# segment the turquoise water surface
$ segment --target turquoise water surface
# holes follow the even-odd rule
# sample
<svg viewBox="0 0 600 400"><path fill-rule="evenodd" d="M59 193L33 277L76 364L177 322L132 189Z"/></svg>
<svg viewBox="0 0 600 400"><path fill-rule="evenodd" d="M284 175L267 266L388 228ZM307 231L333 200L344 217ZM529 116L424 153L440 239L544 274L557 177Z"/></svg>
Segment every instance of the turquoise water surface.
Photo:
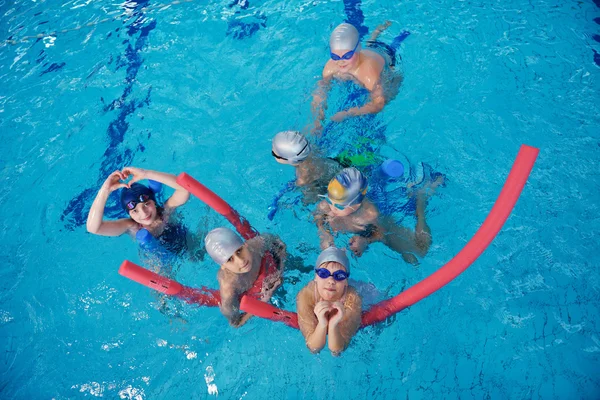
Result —
<svg viewBox="0 0 600 400"><path fill-rule="evenodd" d="M268 398L375 399L490 398L595 399L600 397L599 267L600 111L600 6L599 2L460 1L231 1L203 2L9 1L0 1L0 129L3 149L0 153L2 262L0 266L0 398L9 399L121 398L126 399ZM331 157L346 149L362 151L357 138L364 137L384 156L406 157L415 165L425 162L448 179L430 200L426 215L433 234L433 246L416 268L379 243L352 264L353 276L392 296L423 279L450 260L475 233L495 201L522 142L540 148L539 157L521 197L502 231L482 256L462 275L438 292L381 324L361 330L342 357L309 353L298 330L257 318L235 331L216 310L169 302L178 318L158 312L158 299L150 290L117 274L122 260L141 261L130 237L108 238L87 234L84 222L96 192L108 174L127 165L175 173L188 172L222 196L260 231L275 233L287 244L289 253L308 266L316 260L319 244L309 207L295 201L296 193L286 194L272 222L266 217L272 197L294 176L291 168L275 163L270 154L271 138L280 130L301 129L310 122L310 97L328 56L328 33L342 21L352 22L365 34L387 19L393 24L380 38L388 42L404 30L411 32L399 48L404 79L399 95L378 115L328 125L326 150ZM216 287L216 265L207 259L197 262L182 260L176 268L176 279L188 285ZM225 222L194 198L181 209L186 226L200 235ZM276 297L276 305L294 311L296 294L313 276L294 270ZM354 88L344 85L334 88L327 115L338 111ZM408 227L415 226L410 206L395 215ZM108 203L107 216L121 216L115 197Z"/></svg>

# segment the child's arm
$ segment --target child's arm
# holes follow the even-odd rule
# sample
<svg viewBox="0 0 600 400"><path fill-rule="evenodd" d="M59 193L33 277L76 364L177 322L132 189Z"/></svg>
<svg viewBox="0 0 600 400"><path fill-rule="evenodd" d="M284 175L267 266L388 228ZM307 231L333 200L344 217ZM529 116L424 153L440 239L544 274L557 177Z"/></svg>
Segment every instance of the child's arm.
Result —
<svg viewBox="0 0 600 400"><path fill-rule="evenodd" d="M358 107L353 107L347 110L341 111L335 114L331 117L331 121L340 122L349 117L370 114L375 114L381 111L385 105L385 98L383 88L380 77L380 72L378 72L371 66L370 76L367 76L364 83L365 87L370 91L370 101L362 106Z"/></svg>
<svg viewBox="0 0 600 400"><path fill-rule="evenodd" d="M146 170L133 167L125 167L122 171L126 179L129 175L133 176L129 184L145 179L150 179L162 183L176 190L169 199L164 204L165 209L173 209L186 203L191 194L176 182L176 176L171 174L150 170Z"/></svg>
<svg viewBox="0 0 600 400"><path fill-rule="evenodd" d="M87 220L86 225L88 232L99 235L106 236L119 236L135 226L135 222L129 218L112 221L104 221L103 219L105 206L109 196L112 192L120 188L128 186L120 181L126 179L121 172L118 170L109 175L98 192L90 209Z"/></svg>
<svg viewBox="0 0 600 400"><path fill-rule="evenodd" d="M264 251L271 251L277 260L279 265L279 270L281 273L284 269L285 263L287 256L286 246L278 236L270 234L261 234L261 236L264 240Z"/></svg>
<svg viewBox="0 0 600 400"><path fill-rule="evenodd" d="M238 294L234 286L231 282L228 282L221 278L221 271L219 271L219 289L221 298L220 309L221 313L227 318L231 326L238 328L244 324L252 316L249 314L242 314L239 309L240 305Z"/></svg>
<svg viewBox="0 0 600 400"><path fill-rule="evenodd" d="M356 107L350 108L347 112L351 115L355 116L367 114L374 114L380 112L384 108L385 104L385 98L383 92L383 88L379 79L372 87L370 90L367 86L370 91L370 102L367 103L360 107Z"/></svg>
<svg viewBox="0 0 600 400"><path fill-rule="evenodd" d="M315 211L314 218L315 222L317 226L320 239L320 246L322 250L330 246L334 245L334 239L332 234L326 229L325 224L328 208L329 207L325 201L321 201L318 205Z"/></svg>
<svg viewBox="0 0 600 400"><path fill-rule="evenodd" d="M339 302L333 303L333 307L338 309L338 311L343 310L342 317L334 316L330 321L328 333L329 339L329 348L333 355L339 355L342 351L346 349L355 334L360 326L361 322L362 306L362 301L360 297L353 288L348 288L348 296L344 305Z"/></svg>
<svg viewBox="0 0 600 400"><path fill-rule="evenodd" d="M312 353L317 353L321 351L325 345L327 334L327 322L323 316L329 307L320 303L315 307L311 298L313 289L310 283L300 291L297 297L297 310L299 327L306 341L306 345ZM315 313L315 309L320 314L319 318Z"/></svg>
<svg viewBox="0 0 600 400"><path fill-rule="evenodd" d="M312 114L315 120L314 127L315 131L321 129L322 122L325 118L325 111L327 108L327 95L331 87L331 82L333 74L330 68L329 69L327 63L323 70L322 79L317 83L317 87L313 93L313 99L311 103Z"/></svg>
<svg viewBox="0 0 600 400"><path fill-rule="evenodd" d="M365 230L359 234L352 237L349 242L350 247L356 256L361 256L370 244L376 242L384 240L386 232L379 219L380 214L376 206L364 199L365 203L364 202L362 213L358 222L365 226Z"/></svg>

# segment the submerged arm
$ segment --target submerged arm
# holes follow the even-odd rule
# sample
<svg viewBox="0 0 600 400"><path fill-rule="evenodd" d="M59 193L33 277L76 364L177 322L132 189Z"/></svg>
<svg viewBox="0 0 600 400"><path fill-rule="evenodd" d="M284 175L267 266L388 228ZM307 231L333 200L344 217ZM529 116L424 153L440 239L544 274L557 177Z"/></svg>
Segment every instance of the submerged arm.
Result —
<svg viewBox="0 0 600 400"><path fill-rule="evenodd" d="M378 80L373 86L370 90L370 101L362 106L360 107L352 107L346 111L349 115L354 116L369 114L374 114L380 112L384 108L385 102L385 98L383 92L383 88L381 82Z"/></svg>
<svg viewBox="0 0 600 400"><path fill-rule="evenodd" d="M322 200L318 205L315 211L314 218L315 222L317 226L320 239L320 244L322 250L330 246L334 245L334 239L332 234L328 230L326 226L326 219L328 206L326 202Z"/></svg>
<svg viewBox="0 0 600 400"><path fill-rule="evenodd" d="M242 314L240 311L240 302L238 293L230 282L225 282L221 277L221 271L219 271L219 277L221 302L219 305L221 313L226 317L230 324L232 326L237 328L243 325L251 316L249 313Z"/></svg>
<svg viewBox="0 0 600 400"><path fill-rule="evenodd" d="M261 235L264 240L265 251L269 251L278 259L279 269L281 271L283 271L287 254L286 246L278 236L270 234L265 234Z"/></svg>

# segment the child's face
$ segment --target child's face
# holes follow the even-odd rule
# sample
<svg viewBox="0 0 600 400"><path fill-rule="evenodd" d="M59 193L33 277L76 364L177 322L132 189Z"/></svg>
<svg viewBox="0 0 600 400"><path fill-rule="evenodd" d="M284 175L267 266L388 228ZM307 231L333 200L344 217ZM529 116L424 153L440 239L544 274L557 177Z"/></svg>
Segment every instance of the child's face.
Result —
<svg viewBox="0 0 600 400"><path fill-rule="evenodd" d="M358 57L359 52L355 52L350 59L346 59L334 60L336 65L342 72L346 72L356 67L358 62L359 56ZM331 53L338 55L340 58L351 50L336 50Z"/></svg>
<svg viewBox="0 0 600 400"><path fill-rule="evenodd" d="M244 244L227 260L221 267L235 274L242 274L250 271L253 267L252 256L246 244Z"/></svg>
<svg viewBox="0 0 600 400"><path fill-rule="evenodd" d="M129 212L130 217L137 223L143 226L148 226L152 224L157 218L157 211L156 204L152 199L147 201L138 203L135 208Z"/></svg>
<svg viewBox="0 0 600 400"><path fill-rule="evenodd" d="M319 296L326 301L338 301L344 294L349 281L346 279L342 281L336 281L332 275L324 279L315 274L315 280ZM336 262L327 262L320 265L318 268L325 268L332 274L336 271L341 270L347 272L343 265Z"/></svg>

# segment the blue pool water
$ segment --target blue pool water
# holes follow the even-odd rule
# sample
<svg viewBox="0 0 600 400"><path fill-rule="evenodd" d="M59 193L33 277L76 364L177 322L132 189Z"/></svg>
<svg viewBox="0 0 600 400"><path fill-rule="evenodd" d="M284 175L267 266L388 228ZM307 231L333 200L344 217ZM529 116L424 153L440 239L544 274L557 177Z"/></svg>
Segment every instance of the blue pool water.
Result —
<svg viewBox="0 0 600 400"><path fill-rule="evenodd" d="M594 399L600 397L599 267L600 61L600 6L599 2L460 1L235 1L163 3L133 2L0 0L0 116L1 240L0 287L0 397L4 399L71 398L175 399L224 398L414 399L491 398ZM310 96L328 54L328 32L346 19L356 24L364 34L387 19L394 24L380 37L387 42L404 30L411 31L400 48L404 81L399 94L377 117L351 120L329 128L331 154L353 147L362 128L382 153L406 155L413 163L424 162L447 176L447 185L432 196L426 213L435 243L417 269L380 244L373 245L361 259L352 261L354 278L369 282L392 295L416 283L450 260L474 234L492 206L522 142L541 148L538 160L514 212L487 251L462 275L446 287L384 323L362 330L342 357L309 354L299 332L273 322L255 319L238 330L231 329L217 311L172 303L186 323L157 312L157 298L147 289L117 274L122 260L140 261L131 238L105 238L86 234L84 223L91 202L107 174L126 165L192 174L227 200L261 231L279 234L292 254L310 265L318 255L318 239L307 208L285 196L273 221L267 220L268 204L294 172L272 160L269 141L278 130L300 129L310 122ZM216 266L206 260L179 265L176 279L191 286L216 286ZM197 200L191 200L182 210L187 225L199 234L224 223ZM294 271L276 300L281 307L294 310L296 292L312 278ZM340 87L330 101L329 114L342 106L347 87ZM411 213L398 216L406 226L414 225ZM111 201L106 214L118 217L116 202Z"/></svg>

